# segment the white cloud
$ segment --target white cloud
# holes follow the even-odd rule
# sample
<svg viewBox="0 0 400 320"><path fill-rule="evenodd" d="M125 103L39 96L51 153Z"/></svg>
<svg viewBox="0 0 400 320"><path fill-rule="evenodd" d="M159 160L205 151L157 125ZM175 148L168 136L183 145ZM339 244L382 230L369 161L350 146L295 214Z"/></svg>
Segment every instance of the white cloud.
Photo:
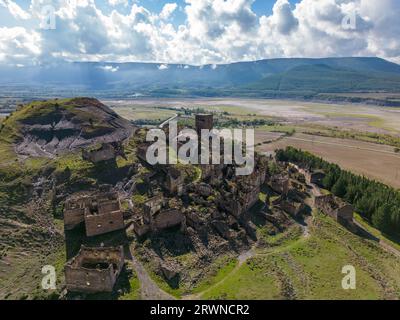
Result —
<svg viewBox="0 0 400 320"><path fill-rule="evenodd" d="M160 14L160 18L166 20L170 18L170 17L177 8L179 6L175 3L169 3L165 4Z"/></svg>
<svg viewBox="0 0 400 320"><path fill-rule="evenodd" d="M108 65L99 67L101 69L105 71L108 71L113 73L118 71L119 69L119 67L118 66L114 67L111 65Z"/></svg>
<svg viewBox="0 0 400 320"><path fill-rule="evenodd" d="M150 11L135 3L125 9L124 13L115 8L106 12L99 9L94 0L84 0L76 1L54 0L56 10L57 30L39 30L34 31L22 22L20 28L0 28L0 61L23 64L47 62L57 59L83 61L110 61L121 62L130 61L159 62L163 67L166 63L191 64L198 65L224 63L235 61L280 57L371 56L378 56L400 62L400 24L398 20L400 13L400 0L303 0L294 6L286 0L277 0L271 15L257 16L252 9L253 0L186 0L182 10L187 19L182 25L176 26L169 21L177 7L176 3L167 3L159 14ZM48 4L50 0L32 0L29 12L24 10L11 0L0 0L0 5L7 8L16 19L39 19L43 4ZM342 26L342 21L348 14L356 14L356 29L346 31ZM108 0L111 5L125 4L125 0Z"/></svg>
<svg viewBox="0 0 400 320"><path fill-rule="evenodd" d="M273 8L273 14L271 17L271 22L274 27L276 27L277 31L282 34L288 34L298 27L299 21L295 18L291 8L290 3L286 0L278 0L275 4Z"/></svg>
<svg viewBox="0 0 400 320"><path fill-rule="evenodd" d="M116 6L121 5L128 6L129 3L128 0L108 0L108 3L112 6Z"/></svg>
<svg viewBox="0 0 400 320"><path fill-rule="evenodd" d="M158 66L158 69L161 70L166 70L170 67L169 66L165 64L162 64Z"/></svg>
<svg viewBox="0 0 400 320"><path fill-rule="evenodd" d="M26 20L31 18L30 14L22 9L20 6L13 1L11 0L0 0L0 6L2 6L7 9L14 18L19 19Z"/></svg>
<svg viewBox="0 0 400 320"><path fill-rule="evenodd" d="M33 31L30 32L20 27L7 28L0 28L0 62L6 62L12 64L23 64L26 62L30 63L34 60L39 56L41 52L40 43L40 34Z"/></svg>

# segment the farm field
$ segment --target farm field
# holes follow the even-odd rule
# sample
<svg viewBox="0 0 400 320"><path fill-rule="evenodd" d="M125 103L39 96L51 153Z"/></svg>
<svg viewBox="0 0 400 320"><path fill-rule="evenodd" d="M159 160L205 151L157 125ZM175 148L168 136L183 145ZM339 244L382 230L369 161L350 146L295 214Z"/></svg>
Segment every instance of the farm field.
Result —
<svg viewBox="0 0 400 320"><path fill-rule="evenodd" d="M342 105L278 100L221 98L219 99L145 99L137 100L105 101L103 102L112 107L115 111L129 119L153 119L164 118L174 114L174 109L189 108L195 109L200 108L210 111L219 112L226 112L237 118L248 118L248 117L273 119L284 121L292 125L305 125L309 124L316 125L380 133L387 133L400 136L400 108L369 106L350 104Z"/></svg>
<svg viewBox="0 0 400 320"><path fill-rule="evenodd" d="M380 145L372 143L343 139L324 137L319 137L298 133L291 137L287 137L269 144L262 145L256 149L262 152L271 152L277 149L284 148L291 146L310 152L328 161L340 165L342 168L367 177L383 182L396 188L400 188L400 154L396 154L391 146Z"/></svg>

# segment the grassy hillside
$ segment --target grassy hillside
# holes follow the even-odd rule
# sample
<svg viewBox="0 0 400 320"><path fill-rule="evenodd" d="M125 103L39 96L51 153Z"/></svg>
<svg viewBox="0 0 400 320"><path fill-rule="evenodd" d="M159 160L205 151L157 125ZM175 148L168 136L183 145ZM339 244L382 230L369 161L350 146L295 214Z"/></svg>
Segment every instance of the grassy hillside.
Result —
<svg viewBox="0 0 400 320"><path fill-rule="evenodd" d="M309 237L298 236L271 248L257 250L257 255L251 258L247 262L227 276L223 281L203 294L202 298L207 299L327 299L394 299L400 297L400 269L399 258L392 255L383 250L377 243L354 235L328 217L315 212ZM344 276L341 272L344 265L352 265L356 268L357 290L342 290L341 282Z"/></svg>
<svg viewBox="0 0 400 320"><path fill-rule="evenodd" d="M381 90L396 91L400 90L400 75L391 73L381 72L371 72L359 71L347 68L342 68L334 67L322 64L317 65L307 65L299 66L279 74L268 76L262 80L246 87L254 90L285 91L314 92L318 93L323 92L348 92Z"/></svg>

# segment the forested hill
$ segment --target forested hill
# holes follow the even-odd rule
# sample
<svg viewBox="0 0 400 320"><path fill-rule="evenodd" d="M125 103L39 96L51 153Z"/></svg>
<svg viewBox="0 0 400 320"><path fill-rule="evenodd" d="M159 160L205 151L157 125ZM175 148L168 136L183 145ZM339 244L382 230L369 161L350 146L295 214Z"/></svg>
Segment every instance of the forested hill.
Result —
<svg viewBox="0 0 400 320"><path fill-rule="evenodd" d="M400 65L378 58L357 58L291 59L274 59L218 65L197 66L180 64L146 63L65 62L46 65L27 66L19 67L0 64L0 86L15 87L27 89L44 87L48 90L81 90L107 92L116 92L122 95L180 96L185 95L206 96L247 95L263 96L277 94L309 94L337 92L376 91L398 92L400 88Z"/></svg>

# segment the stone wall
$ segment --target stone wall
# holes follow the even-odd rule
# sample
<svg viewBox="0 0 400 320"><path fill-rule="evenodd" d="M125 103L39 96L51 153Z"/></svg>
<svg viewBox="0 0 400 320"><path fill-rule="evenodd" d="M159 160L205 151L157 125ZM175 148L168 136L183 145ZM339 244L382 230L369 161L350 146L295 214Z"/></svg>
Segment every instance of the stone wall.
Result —
<svg viewBox="0 0 400 320"><path fill-rule="evenodd" d="M180 171L172 167L168 169L165 183L165 187L168 191L170 194L177 195L179 196L183 194L184 190L184 177Z"/></svg>
<svg viewBox="0 0 400 320"><path fill-rule="evenodd" d="M154 197L148 200L143 206L144 213L147 215L153 215L158 212L160 211L164 204L164 198L162 194L159 195Z"/></svg>
<svg viewBox="0 0 400 320"><path fill-rule="evenodd" d="M68 262L65 267L65 275L67 290L74 292L92 293L105 292L112 292L116 281L124 265L124 255L122 247L114 248L93 248L81 247L81 249L76 257L75 257Z"/></svg>
<svg viewBox="0 0 400 320"><path fill-rule="evenodd" d="M64 210L64 224L66 230L70 230L83 222L85 223L86 233L87 236L93 236L103 234L124 228L124 219L120 204L118 193L101 193L90 196L74 197L66 202Z"/></svg>
<svg viewBox="0 0 400 320"><path fill-rule="evenodd" d="M152 229L156 231L165 229L180 225L183 226L186 224L186 220L184 214L182 213L178 210L174 209L170 209L170 210L161 211L160 213L156 215L153 219Z"/></svg>
<svg viewBox="0 0 400 320"><path fill-rule="evenodd" d="M306 209L306 205L303 203L296 202L284 200L279 203L279 207L284 211L293 217L297 217L303 213L304 213Z"/></svg>
<svg viewBox="0 0 400 320"><path fill-rule="evenodd" d="M306 181L311 184L315 184L318 186L323 187L323 181L325 177L326 176L324 172L319 170L320 171L312 171L306 170L305 173Z"/></svg>
<svg viewBox="0 0 400 320"><path fill-rule="evenodd" d="M64 226L66 230L72 230L80 224L84 222L85 213L88 207L91 202L91 198L86 196L79 198L71 198L66 201L64 208Z"/></svg>
<svg viewBox="0 0 400 320"><path fill-rule="evenodd" d="M331 194L329 195L320 196L315 198L315 207L333 218L337 221L342 222L352 222L354 214L354 207L349 204Z"/></svg>
<svg viewBox="0 0 400 320"><path fill-rule="evenodd" d="M88 213L85 215L85 219L86 235L89 237L104 234L118 230L124 229L125 226L122 211L118 210L118 211L107 212L95 214Z"/></svg>
<svg viewBox="0 0 400 320"><path fill-rule="evenodd" d="M280 194L286 195L288 193L290 185L290 180L288 177L279 175L271 178L270 185L270 186L272 189L274 191Z"/></svg>

